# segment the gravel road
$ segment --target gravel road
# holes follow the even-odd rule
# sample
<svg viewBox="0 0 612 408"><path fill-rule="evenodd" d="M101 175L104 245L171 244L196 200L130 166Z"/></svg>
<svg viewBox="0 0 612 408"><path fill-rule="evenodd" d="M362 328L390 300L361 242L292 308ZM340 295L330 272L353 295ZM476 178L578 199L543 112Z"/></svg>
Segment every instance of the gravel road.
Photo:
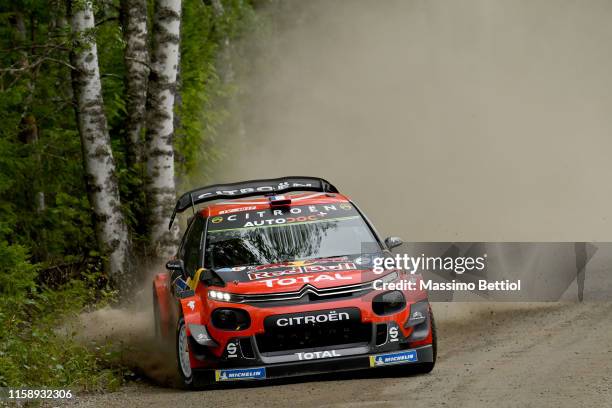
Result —
<svg viewBox="0 0 612 408"><path fill-rule="evenodd" d="M215 390L186 392L145 382L129 385L114 393L78 397L71 405L87 407L99 406L118 407L206 406L215 408L240 406L297 407L329 406L334 407L356 406L479 407L612 407L612 302L569 303L539 304L437 304L433 307L439 318L439 354L436 368L429 375L411 375L401 371L370 371L357 373L311 377L276 383Z"/></svg>
<svg viewBox="0 0 612 408"><path fill-rule="evenodd" d="M242 107L250 143L232 141L232 160L221 161L226 180L278 176L279 169L291 169L291 173L311 174L314 167L359 202L385 236L399 234L408 241L610 241L610 134L612 3L603 1L588 2L475 0L462 2L430 1L344 2L293 2L310 5L303 11L282 7L277 41L245 48L266 51L248 84L256 98ZM562 303L433 304L439 328L439 353L436 367L429 375L411 375L395 370L320 376L218 390L189 392L168 388L153 380L132 383L114 393L80 396L70 403L76 406L143 407L347 407L612 407L612 283L609 257L588 273L585 303L575 303L575 285L567 291L572 296ZM88 317L87 335L110 332L104 322L119 322L113 329L119 339L136 324L150 331L148 320L113 312ZM154 354L140 350L135 360L153 360ZM150 317L150 303L144 302L142 313ZM394 198L381 205L381 196Z"/></svg>

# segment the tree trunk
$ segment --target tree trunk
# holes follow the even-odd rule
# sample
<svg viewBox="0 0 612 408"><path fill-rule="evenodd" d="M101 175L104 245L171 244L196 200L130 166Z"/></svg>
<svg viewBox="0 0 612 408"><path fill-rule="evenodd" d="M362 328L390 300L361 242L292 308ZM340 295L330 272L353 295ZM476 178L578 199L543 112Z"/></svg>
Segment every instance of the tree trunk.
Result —
<svg viewBox="0 0 612 408"><path fill-rule="evenodd" d="M132 168L142 162L143 148L142 132L145 120L145 107L147 91L147 81L149 73L149 58L147 40L147 0L121 0L121 7L123 35L126 46L124 57L126 69L126 107L127 113L125 131L126 131L127 161L128 167Z"/></svg>
<svg viewBox="0 0 612 408"><path fill-rule="evenodd" d="M153 28L153 46L151 70L149 81L149 93L147 103L146 149L147 161L147 175L146 188L149 217L150 238L156 257L167 258L176 254L178 239L178 225L172 230L168 230L168 224L176 199L175 185L173 140L174 126L174 105L179 56L181 0L155 0L155 6Z"/></svg>
<svg viewBox="0 0 612 408"><path fill-rule="evenodd" d="M88 195L95 217L96 236L100 248L106 259L106 266L110 278L124 292L131 282L129 274L129 242L127 229L121 209L115 167L103 104L96 43L93 35L94 23L94 16L91 2L68 1L68 10L74 41L71 62L76 69L72 71L72 80L76 114L81 141Z"/></svg>
<svg viewBox="0 0 612 408"><path fill-rule="evenodd" d="M35 145L38 141L38 128L35 115L30 111L35 90L34 72L28 72L26 78L26 85L28 92L23 104L24 109L21 118L19 134L19 138L24 144ZM45 196L36 179L41 167L41 158L38 150L35 154L37 166L34 172L33 186L36 213L41 213L45 208ZM16 35L16 46L24 46L27 41L27 37L25 21L22 13L16 11L10 20L14 26ZM25 47L21 52L21 65L26 71L29 67L29 56Z"/></svg>

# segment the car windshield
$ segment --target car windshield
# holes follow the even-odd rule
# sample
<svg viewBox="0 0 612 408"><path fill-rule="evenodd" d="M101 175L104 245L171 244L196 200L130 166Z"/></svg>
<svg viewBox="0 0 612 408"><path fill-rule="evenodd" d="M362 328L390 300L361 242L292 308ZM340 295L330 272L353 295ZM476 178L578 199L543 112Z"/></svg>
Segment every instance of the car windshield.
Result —
<svg viewBox="0 0 612 408"><path fill-rule="evenodd" d="M341 204L293 207L255 211L247 211L209 218L206 241L205 264L207 268L218 269L237 266L270 264L310 259L352 255L375 252L382 248L358 212L348 203Z"/></svg>

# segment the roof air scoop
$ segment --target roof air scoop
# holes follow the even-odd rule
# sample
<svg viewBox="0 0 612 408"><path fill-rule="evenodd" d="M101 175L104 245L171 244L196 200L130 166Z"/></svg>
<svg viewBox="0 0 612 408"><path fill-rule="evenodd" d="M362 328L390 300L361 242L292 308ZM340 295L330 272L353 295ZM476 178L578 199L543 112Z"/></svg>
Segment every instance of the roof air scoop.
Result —
<svg viewBox="0 0 612 408"><path fill-rule="evenodd" d="M287 206L291 204L291 198L287 197L283 195L273 195L269 197L270 205L273 207L278 207Z"/></svg>

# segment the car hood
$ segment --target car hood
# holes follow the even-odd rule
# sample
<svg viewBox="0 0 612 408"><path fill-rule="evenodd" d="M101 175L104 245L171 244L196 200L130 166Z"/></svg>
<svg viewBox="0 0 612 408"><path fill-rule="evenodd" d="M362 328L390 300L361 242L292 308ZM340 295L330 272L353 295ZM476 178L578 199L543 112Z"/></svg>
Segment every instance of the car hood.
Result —
<svg viewBox="0 0 612 408"><path fill-rule="evenodd" d="M229 268L214 269L218 276L223 279L229 292L240 294L255 294L299 291L304 285L310 285L317 288L326 288L356 284L372 281L382 276L373 272L371 266L371 256L343 256L341 257L317 259L255 266L241 266Z"/></svg>

